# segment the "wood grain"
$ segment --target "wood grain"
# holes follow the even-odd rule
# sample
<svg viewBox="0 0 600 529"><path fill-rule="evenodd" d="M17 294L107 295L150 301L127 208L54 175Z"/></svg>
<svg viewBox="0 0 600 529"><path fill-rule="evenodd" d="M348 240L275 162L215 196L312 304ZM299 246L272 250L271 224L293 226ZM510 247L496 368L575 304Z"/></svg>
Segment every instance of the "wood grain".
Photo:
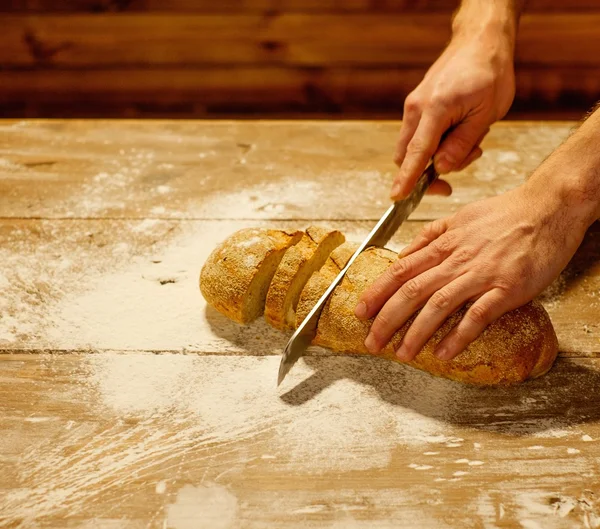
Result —
<svg viewBox="0 0 600 529"><path fill-rule="evenodd" d="M388 193L395 171L392 156L399 129L399 122L242 122L86 121L12 122L0 128L0 210L5 217L144 219L148 217L202 219L218 218L257 219L378 219L389 202ZM448 178L454 187L453 198L427 197L414 214L414 220L432 220L455 212L461 205L508 190L521 182L570 133L573 123L497 124L483 143L484 157L469 168ZM343 185L344 201L338 196Z"/></svg>
<svg viewBox="0 0 600 529"><path fill-rule="evenodd" d="M5 71L0 89L0 106L13 107L20 105L45 109L44 113L71 116L102 116L109 112L130 112L132 116L160 111L192 115L235 115L250 111L270 115L294 112L300 117L305 117L307 112L320 112L344 115L369 112L389 118L402 113L405 98L420 82L427 71L426 67L404 69L374 68L319 68L251 67L236 68L234 76L229 68L151 69L130 69L125 73L120 69L84 70L48 70L42 74L38 71ZM574 110L577 117L582 116L582 109L591 108L600 92L600 79L595 69L563 67L557 68L523 67L518 71L515 107L519 112L528 111Z"/></svg>
<svg viewBox="0 0 600 529"><path fill-rule="evenodd" d="M373 221L308 221L300 219L289 221L224 220L194 221L143 219L138 220L6 219L0 221L0 285L4 285L0 326L0 352L31 351L162 351L195 353L272 355L279 354L289 336L271 328L261 319L246 327L235 324L208 307L199 294L198 281L200 268L214 247L232 233L245 227L260 226L301 229L316 225L340 229L348 239L360 242L373 226ZM594 225L571 264L541 298L549 313L557 333L561 356L600 356L600 227ZM405 224L389 245L397 250L409 243L424 226L424 222L412 221Z"/></svg>
<svg viewBox="0 0 600 529"><path fill-rule="evenodd" d="M600 225L593 225L563 276L542 296L559 336L561 355L549 375L517 387L483 389L453 383L380 358L335 355L315 347L294 368L278 391L275 386L280 351L286 337L260 322L241 328L205 306L197 286L199 267L218 241L243 226L304 227L314 223L338 228L357 241L373 226L379 189L366 184L386 179L381 172L398 129L398 123L356 122L235 122L37 121L7 120L0 122L0 454L0 528L153 529L328 528L332 529L531 528L597 527L600 522L600 415L596 390L600 383ZM429 199L420 208L433 217L466 202L514 187L567 133L573 123L498 125L487 138L485 163L456 178L455 201ZM399 249L422 228L424 221L410 220L398 232L391 246ZM361 202L351 201L359 189Z"/></svg>
<svg viewBox="0 0 600 529"><path fill-rule="evenodd" d="M432 527L582 527L599 519L598 490L599 421L597 401L591 389L599 385L599 360L562 360L546 378L515 388L483 391L440 380L376 359L327 357L309 358L297 365L280 394L273 387L278 358L185 355L105 354L101 355L13 355L0 358L1 459L0 486L0 524L11 527L39 525L50 528L76 527L187 528L191 518L199 528L330 527L367 527L424 529Z"/></svg>
<svg viewBox="0 0 600 529"><path fill-rule="evenodd" d="M339 16L333 15L286 14L264 16L236 15L225 17L217 15L128 14L110 15L4 15L1 20L4 30L0 38L0 63L5 68L44 66L71 68L152 66L270 64L306 66L363 65L430 65L443 48L450 36L449 16L442 14L417 14L389 15L367 14ZM597 30L600 13L573 14L530 14L522 16L516 55L517 64L559 65L599 65L600 57L591 51L600 47L600 34Z"/></svg>
<svg viewBox="0 0 600 529"><path fill-rule="evenodd" d="M216 12L227 13L278 11L293 12L336 12L343 13L356 11L361 12L450 12L458 6L459 0L223 0L216 2L209 0L67 0L59 2L52 0L8 0L0 5L0 12L110 12L114 11L141 12L151 11L170 12L178 12L183 11L212 13ZM568 2L561 0L527 0L526 11L591 11L600 9L600 2L596 0L572 0Z"/></svg>

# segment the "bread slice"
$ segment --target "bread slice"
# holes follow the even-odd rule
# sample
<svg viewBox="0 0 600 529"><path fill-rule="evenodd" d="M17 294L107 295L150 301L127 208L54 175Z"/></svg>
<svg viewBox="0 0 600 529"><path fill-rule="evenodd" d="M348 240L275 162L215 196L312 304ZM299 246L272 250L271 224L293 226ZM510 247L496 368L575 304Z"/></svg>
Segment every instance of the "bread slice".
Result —
<svg viewBox="0 0 600 529"><path fill-rule="evenodd" d="M551 322L546 312L538 302L531 302L506 314L490 325L478 339L452 361L442 361L433 355L434 348L441 340L458 322L464 314L466 309L462 309L450 317L428 342L410 365L435 375L463 382L480 385L504 385L516 383L542 375L550 369L558 353L558 342ZM372 321L361 321L354 316L354 309L361 294L397 257L393 251L379 248L371 248L362 253L349 269L344 279L331 296L319 319L317 334L313 343L336 351L369 354L364 345ZM395 351L416 315L416 313L393 337L381 354L385 358L396 361Z"/></svg>
<svg viewBox="0 0 600 529"><path fill-rule="evenodd" d="M250 228L237 231L215 248L203 266L200 277L200 289L204 297L210 305L229 318L242 324L250 323L264 312L266 294L272 279L287 249L300 241L303 236L302 231L287 231L258 228Z"/></svg>
<svg viewBox="0 0 600 529"><path fill-rule="evenodd" d="M299 326L340 272L346 265L359 246L358 243L347 241L333 251L322 268L314 272L303 289L297 306L296 313L295 327Z"/></svg>
<svg viewBox="0 0 600 529"><path fill-rule="evenodd" d="M295 324L295 312L301 292L311 275L322 267L334 249L342 244L345 240L344 236L337 230L331 230L315 227L309 227L299 243L288 250L283 258L274 276L266 297L265 318L270 325L281 330L293 329Z"/></svg>

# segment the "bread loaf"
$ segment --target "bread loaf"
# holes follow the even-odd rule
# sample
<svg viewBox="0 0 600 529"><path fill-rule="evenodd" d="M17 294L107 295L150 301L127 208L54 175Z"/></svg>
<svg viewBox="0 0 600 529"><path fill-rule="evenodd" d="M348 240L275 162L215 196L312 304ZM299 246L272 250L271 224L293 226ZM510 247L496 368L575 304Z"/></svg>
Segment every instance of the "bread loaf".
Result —
<svg viewBox="0 0 600 529"><path fill-rule="evenodd" d="M504 385L517 383L545 374L551 367L558 353L558 342L548 315L542 306L534 301L506 314L494 322L463 352L451 361L442 361L433 355L434 348L464 314L466 309L462 309L450 317L428 342L410 365L437 376L477 385ZM270 271L257 280L258 269L255 264L246 268L243 253L252 251L252 262L264 263L276 248L293 247L287 251L296 253L293 246L299 236L294 232L278 232L274 230L263 230L260 237L267 237L270 243L239 244L258 233L243 230L231 236L215 250L204 265L200 280L201 289L208 302L230 318L245 323L258 316L261 311L255 304L261 301L260 292L266 292L265 281L273 277L270 267L274 261L259 268ZM314 344L336 351L360 354L369 354L364 345L371 322L359 321L354 315L354 309L362 292L398 257L395 252L381 248L370 248L361 254L351 266L341 284L334 290L320 316ZM303 280L296 284L304 286L298 302L296 325L300 323L348 261L356 247L354 243L345 243L322 259L323 267L313 273L309 281ZM385 358L396 361L395 351L416 315L414 315L393 337L381 354ZM222 272L227 274L227 288L215 288L214 283L223 284ZM254 286L253 302L249 303L247 298L251 293L250 285ZM226 267L222 261L228 255L232 256ZM286 289L286 282L279 284L278 289ZM278 247L272 240L279 240ZM265 236L265 231L274 232Z"/></svg>

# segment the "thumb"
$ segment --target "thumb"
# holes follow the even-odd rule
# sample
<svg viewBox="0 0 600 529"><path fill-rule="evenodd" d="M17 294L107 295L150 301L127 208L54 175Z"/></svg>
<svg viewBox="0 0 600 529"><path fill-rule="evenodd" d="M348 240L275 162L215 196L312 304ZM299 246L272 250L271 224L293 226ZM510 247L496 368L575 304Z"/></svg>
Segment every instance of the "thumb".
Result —
<svg viewBox="0 0 600 529"><path fill-rule="evenodd" d="M454 128L444 139L440 145L434 157L435 167L440 174L446 174L462 166L471 152L477 147L489 130L487 124L464 121Z"/></svg>

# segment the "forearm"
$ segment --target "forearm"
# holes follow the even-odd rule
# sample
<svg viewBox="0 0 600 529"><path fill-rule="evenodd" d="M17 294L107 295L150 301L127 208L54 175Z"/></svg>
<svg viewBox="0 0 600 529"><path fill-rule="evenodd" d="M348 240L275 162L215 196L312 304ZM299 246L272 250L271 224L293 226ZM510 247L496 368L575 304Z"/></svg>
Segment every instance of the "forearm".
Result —
<svg viewBox="0 0 600 529"><path fill-rule="evenodd" d="M474 38L482 38L487 42L499 42L508 47L512 56L514 49L519 18L523 8L524 0L463 0L453 19L452 29L453 39Z"/></svg>
<svg viewBox="0 0 600 529"><path fill-rule="evenodd" d="M558 148L554 151L534 173L526 184L537 197L549 196L561 207L573 213L583 224L587 228L596 220L600 218L600 151L598 147L600 143L600 108L596 108L573 134Z"/></svg>

